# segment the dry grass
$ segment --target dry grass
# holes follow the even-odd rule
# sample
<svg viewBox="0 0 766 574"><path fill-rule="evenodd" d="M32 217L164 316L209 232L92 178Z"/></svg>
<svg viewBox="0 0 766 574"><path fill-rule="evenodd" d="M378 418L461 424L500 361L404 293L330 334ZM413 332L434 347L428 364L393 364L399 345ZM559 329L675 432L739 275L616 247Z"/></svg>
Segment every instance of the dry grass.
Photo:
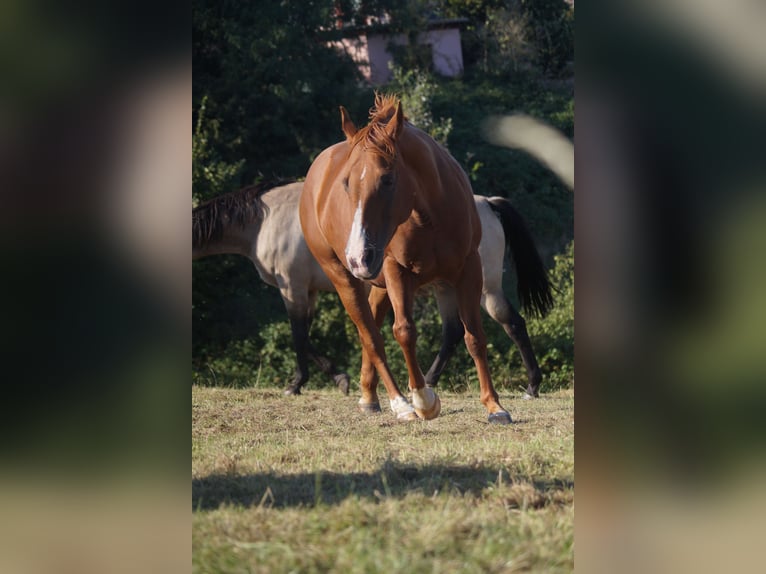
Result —
<svg viewBox="0 0 766 574"><path fill-rule="evenodd" d="M193 497L193 563L195 572L561 572L573 569L574 404L573 391L561 391L532 402L501 396L515 423L506 427L490 426L476 393L441 393L442 413L436 420L398 423L382 397L383 414L368 417L356 411L356 398L340 396L336 391L308 391L304 396L283 398L280 391L218 389L194 387L193 396L192 463Z"/></svg>

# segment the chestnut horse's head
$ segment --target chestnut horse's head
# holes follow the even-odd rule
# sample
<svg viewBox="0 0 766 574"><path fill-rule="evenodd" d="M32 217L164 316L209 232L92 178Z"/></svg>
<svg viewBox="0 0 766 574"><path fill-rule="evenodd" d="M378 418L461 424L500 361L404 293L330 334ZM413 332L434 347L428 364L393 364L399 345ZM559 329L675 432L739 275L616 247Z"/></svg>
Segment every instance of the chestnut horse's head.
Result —
<svg viewBox="0 0 766 574"><path fill-rule="evenodd" d="M339 174L339 181L354 213L352 224L345 248L345 254L348 268L354 276L360 279L372 279L380 273L383 263L385 249L399 224L409 215L410 210L405 204L407 199L397 192L399 175L397 156L397 139L402 131L405 119L400 102L391 96L376 95L375 107L370 111L370 124L358 130L344 107L340 108L343 130L349 144L349 154Z"/></svg>

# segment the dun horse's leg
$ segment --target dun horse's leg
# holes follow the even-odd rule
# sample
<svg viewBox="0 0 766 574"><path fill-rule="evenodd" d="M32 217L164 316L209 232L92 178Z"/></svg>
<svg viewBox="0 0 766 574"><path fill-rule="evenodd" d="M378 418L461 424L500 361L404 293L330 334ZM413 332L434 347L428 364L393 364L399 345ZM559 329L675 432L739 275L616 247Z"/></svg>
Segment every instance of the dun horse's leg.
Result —
<svg viewBox="0 0 766 574"><path fill-rule="evenodd" d="M438 289L436 294L442 325L442 337L440 350L425 377L426 386L435 387L448 361L455 353L457 346L464 334L464 328L459 316L457 300L453 289Z"/></svg>
<svg viewBox="0 0 766 574"><path fill-rule="evenodd" d="M512 421L509 413L500 405L497 393L492 384L487 359L486 338L481 321L480 306L482 282L482 271L479 256L476 252L469 256L464 267L463 273L457 285L459 310L465 329L464 339L468 351L473 359L477 369L480 386L480 399L489 412L489 423L508 424Z"/></svg>
<svg viewBox="0 0 766 574"><path fill-rule="evenodd" d="M412 275L392 260L387 260L384 266L388 294L394 311L395 318L393 328L393 334L402 349L408 370L409 378L409 388L412 393L412 403L418 416L425 419L432 419L437 417L440 412L441 405L438 397L431 387L426 387L425 380L416 358L417 329L413 317L413 303L415 288Z"/></svg>
<svg viewBox="0 0 766 574"><path fill-rule="evenodd" d="M338 369L330 359L319 354L318 353L311 342L309 340L309 356L323 373L331 377L340 391L346 395L349 395L350 383L350 378L348 374Z"/></svg>
<svg viewBox="0 0 766 574"><path fill-rule="evenodd" d="M525 398L539 397L539 389L542 379L542 374L536 359L526 328L526 323L524 319L509 302L503 293L489 293L485 299L485 308L490 316L501 325L507 334L520 350L522 360L526 370L528 381Z"/></svg>
<svg viewBox="0 0 766 574"><path fill-rule="evenodd" d="M318 354L309 338L308 347L309 356L319 368L322 372L331 377L340 390L346 395L349 395L350 382L350 378L348 374L339 370L330 359ZM308 331L309 333L315 315L317 296L317 292L309 292L308 312Z"/></svg>
<svg viewBox="0 0 766 574"><path fill-rule="evenodd" d="M416 420L417 416L413 408L399 390L391 373L386 363L384 345L380 330L377 326L367 299L364 286L361 282L353 278L345 269L341 268L332 279L347 313L356 326L360 337L363 353L367 355L369 364L373 366L382 380L390 400L392 409L400 420Z"/></svg>
<svg viewBox="0 0 766 574"><path fill-rule="evenodd" d="M291 328L291 332L296 355L296 370L294 378L292 382L284 391L284 395L297 395L301 394L301 388L309 378L308 363L309 351L310 345L308 337L308 316L305 310L289 304L287 304L287 310Z"/></svg>

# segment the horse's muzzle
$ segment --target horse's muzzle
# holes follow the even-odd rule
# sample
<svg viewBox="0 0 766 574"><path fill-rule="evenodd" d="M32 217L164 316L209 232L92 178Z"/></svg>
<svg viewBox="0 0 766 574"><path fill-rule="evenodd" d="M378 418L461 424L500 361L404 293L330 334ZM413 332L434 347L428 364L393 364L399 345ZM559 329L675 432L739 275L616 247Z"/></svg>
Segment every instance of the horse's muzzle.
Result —
<svg viewBox="0 0 766 574"><path fill-rule="evenodd" d="M363 252L361 258L357 258L347 253L347 261L351 272L356 278L364 280L369 280L378 276L382 268L383 262L383 252L370 247L366 247Z"/></svg>

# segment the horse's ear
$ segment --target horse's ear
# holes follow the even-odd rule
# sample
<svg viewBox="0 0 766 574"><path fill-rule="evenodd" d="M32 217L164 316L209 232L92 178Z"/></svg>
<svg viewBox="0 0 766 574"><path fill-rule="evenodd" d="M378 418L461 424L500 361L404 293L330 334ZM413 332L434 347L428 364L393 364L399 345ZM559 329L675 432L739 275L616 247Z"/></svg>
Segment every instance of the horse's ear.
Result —
<svg viewBox="0 0 766 574"><path fill-rule="evenodd" d="M349 141L357 133L357 129L344 106L340 106L341 119L342 123L342 129L344 133Z"/></svg>
<svg viewBox="0 0 766 574"><path fill-rule="evenodd" d="M386 130L392 139L396 139L402 131L404 119L404 114L403 114L401 101L398 101L396 109L394 114L389 121L386 127Z"/></svg>

